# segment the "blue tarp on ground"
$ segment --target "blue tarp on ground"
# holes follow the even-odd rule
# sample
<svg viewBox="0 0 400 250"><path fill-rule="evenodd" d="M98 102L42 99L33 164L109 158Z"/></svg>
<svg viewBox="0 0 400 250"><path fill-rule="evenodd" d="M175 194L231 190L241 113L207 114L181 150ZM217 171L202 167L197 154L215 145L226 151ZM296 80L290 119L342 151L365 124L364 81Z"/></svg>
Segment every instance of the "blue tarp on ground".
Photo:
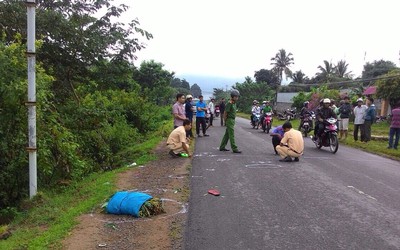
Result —
<svg viewBox="0 0 400 250"><path fill-rule="evenodd" d="M107 205L107 212L113 214L123 214L132 215L139 218L139 211L142 205L148 200L153 197L149 195L144 193L137 192L123 191L119 191L113 195Z"/></svg>

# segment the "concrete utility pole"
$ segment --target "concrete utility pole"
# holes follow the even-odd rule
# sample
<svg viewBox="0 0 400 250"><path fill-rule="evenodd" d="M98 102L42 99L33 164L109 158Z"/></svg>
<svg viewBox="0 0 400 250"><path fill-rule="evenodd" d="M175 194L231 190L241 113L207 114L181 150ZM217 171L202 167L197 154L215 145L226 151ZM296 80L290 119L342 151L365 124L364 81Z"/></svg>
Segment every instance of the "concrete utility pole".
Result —
<svg viewBox="0 0 400 250"><path fill-rule="evenodd" d="M36 135L36 74L35 67L36 63L35 42L35 18L36 4L35 0L26 0L27 12L27 49L26 56L27 54L28 72L28 101L25 103L28 108L28 120L29 142L27 150L29 153L29 188L30 198L34 197L37 193L37 158Z"/></svg>

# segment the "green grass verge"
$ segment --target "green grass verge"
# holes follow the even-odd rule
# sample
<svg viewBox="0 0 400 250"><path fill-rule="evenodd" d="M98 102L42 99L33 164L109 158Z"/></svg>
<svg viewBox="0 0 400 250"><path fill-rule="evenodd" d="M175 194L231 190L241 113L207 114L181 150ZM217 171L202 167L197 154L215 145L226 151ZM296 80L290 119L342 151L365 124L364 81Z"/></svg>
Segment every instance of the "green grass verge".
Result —
<svg viewBox="0 0 400 250"><path fill-rule="evenodd" d="M344 141L340 141L340 144L342 144L368 152L383 156L396 160L400 160L400 150L387 149L388 143L388 139L382 140L372 140L367 143L355 142L353 139L353 131L354 126L353 123L350 123L349 126L348 138ZM372 135L377 136L388 136L389 129L390 125L386 122L382 122L380 123L374 123L372 126ZM279 120L274 116L273 125L274 126L282 125L285 121ZM299 125L300 120L296 119L291 121L293 128L297 129ZM237 116L247 119L250 119L250 114L242 113L237 113Z"/></svg>
<svg viewBox="0 0 400 250"><path fill-rule="evenodd" d="M32 200L24 202L25 211L19 213L15 219L9 226L12 231L12 236L5 240L0 240L0 249L62 249L61 242L73 228L77 223L76 218L80 215L100 208L102 204L108 200L110 196L116 192L116 180L117 174L127 170L127 166L109 172L95 173L78 182L73 183L67 187L50 190L43 190ZM127 159L127 163L135 162L140 166L158 157L150 152L157 146L163 137L167 127L172 128L172 122L166 122L151 138L142 143L129 148L122 153Z"/></svg>

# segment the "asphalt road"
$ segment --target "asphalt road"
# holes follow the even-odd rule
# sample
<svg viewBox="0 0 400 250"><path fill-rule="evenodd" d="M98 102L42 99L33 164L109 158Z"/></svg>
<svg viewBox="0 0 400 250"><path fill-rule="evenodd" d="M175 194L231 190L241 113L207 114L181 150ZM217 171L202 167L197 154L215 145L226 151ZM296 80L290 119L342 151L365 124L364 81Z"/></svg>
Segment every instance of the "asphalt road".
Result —
<svg viewBox="0 0 400 250"><path fill-rule="evenodd" d="M400 163L362 151L340 145L337 154L330 153L328 148L317 149L309 138L305 138L305 153L299 162L279 162L279 157L274 154L270 136L258 130L252 129L248 120L237 118L235 131L238 147L244 153L221 152L217 149L226 128L219 126L219 120L207 131L210 137L197 138L191 173L191 192L189 204L188 221L185 231L184 243L185 249L329 249L400 249ZM208 190L215 188L221 192L220 197L207 194Z"/></svg>

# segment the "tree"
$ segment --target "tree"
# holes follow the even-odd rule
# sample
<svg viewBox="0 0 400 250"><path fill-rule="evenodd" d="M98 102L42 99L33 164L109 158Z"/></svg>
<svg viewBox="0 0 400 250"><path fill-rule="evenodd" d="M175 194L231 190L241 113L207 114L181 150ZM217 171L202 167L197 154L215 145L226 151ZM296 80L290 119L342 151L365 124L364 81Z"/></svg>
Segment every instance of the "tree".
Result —
<svg viewBox="0 0 400 250"><path fill-rule="evenodd" d="M321 79L324 82L329 82L332 80L334 73L334 68L331 62L329 62L326 60L324 60L324 66L319 65L318 68L321 72L317 73L317 74Z"/></svg>
<svg viewBox="0 0 400 250"><path fill-rule="evenodd" d="M254 77L257 83L261 83L261 82L265 83L269 86L274 87L279 83L279 76L274 71L266 69L261 69L257 71L255 71Z"/></svg>
<svg viewBox="0 0 400 250"><path fill-rule="evenodd" d="M174 72L170 72L162 68L165 66L161 63L151 60L149 61L143 61L138 69L134 71L133 77L136 81L141 87L141 91L152 101L159 105L164 105L168 104L176 91L170 86L171 82L174 77Z"/></svg>
<svg viewBox="0 0 400 250"><path fill-rule="evenodd" d="M289 68L293 63L294 65L294 61L292 53L285 54L287 53L284 49L280 49L278 53L274 56L276 57L271 58L272 63L270 64L274 65L273 69L276 70L277 73L279 77L279 81L278 85L280 85L283 78L283 73L285 73L286 77L286 78L291 76L292 72Z"/></svg>
<svg viewBox="0 0 400 250"><path fill-rule="evenodd" d="M247 78L245 79L247 80L242 83L236 83L233 88L238 90L240 92L240 96L241 96L237 105L238 105L238 109L239 109L245 112L250 112L253 100L270 100L274 97L274 93L273 89L269 87L262 83L256 83L252 81L247 81L252 78Z"/></svg>
<svg viewBox="0 0 400 250"><path fill-rule="evenodd" d="M334 72L337 76L341 78L345 78L350 79L351 77L351 71L348 72L348 64L345 60L341 60L335 65L334 70Z"/></svg>
<svg viewBox="0 0 400 250"><path fill-rule="evenodd" d="M373 78L384 75L397 68L395 64L393 62L389 61L379 60L380 61L375 61L371 63L367 62L364 66L364 68L362 72L362 79L368 79Z"/></svg>
<svg viewBox="0 0 400 250"><path fill-rule="evenodd" d="M58 101L73 96L79 101L76 91L76 86L88 81L88 68L106 59L115 62L123 60L131 61L136 58L134 53L146 47L144 43L140 42L139 37L143 36L147 39L151 39L152 35L139 27L139 21L134 19L127 25L113 21L128 9L126 5L115 6L110 4L111 0L100 0L96 1L86 0L56 1L37 0L36 31L37 39L42 39L43 44L37 56L37 60L42 62L47 72L53 74L56 79L53 87ZM12 43L16 34L22 34L22 37L26 37L26 7L23 1L15 0L5 0L0 2L0 12L2 17L0 21L0 35L4 32L8 43ZM105 14L99 15L100 11Z"/></svg>
<svg viewBox="0 0 400 250"><path fill-rule="evenodd" d="M196 83L192 85L190 89L190 91L192 94L194 98L198 98L201 94L202 96L202 91L200 87L199 87Z"/></svg>
<svg viewBox="0 0 400 250"><path fill-rule="evenodd" d="M381 79L377 81L377 96L380 98L388 99L391 106L394 107L400 100L400 69L397 69L392 71L385 75L383 76L387 77L391 77L389 78Z"/></svg>
<svg viewBox="0 0 400 250"><path fill-rule="evenodd" d="M219 100L223 98L228 99L229 97L229 93L222 88L213 88L213 97L217 100L217 104Z"/></svg>
<svg viewBox="0 0 400 250"><path fill-rule="evenodd" d="M309 81L308 77L300 70L295 72L292 75L293 82L291 83L297 83L304 84Z"/></svg>

